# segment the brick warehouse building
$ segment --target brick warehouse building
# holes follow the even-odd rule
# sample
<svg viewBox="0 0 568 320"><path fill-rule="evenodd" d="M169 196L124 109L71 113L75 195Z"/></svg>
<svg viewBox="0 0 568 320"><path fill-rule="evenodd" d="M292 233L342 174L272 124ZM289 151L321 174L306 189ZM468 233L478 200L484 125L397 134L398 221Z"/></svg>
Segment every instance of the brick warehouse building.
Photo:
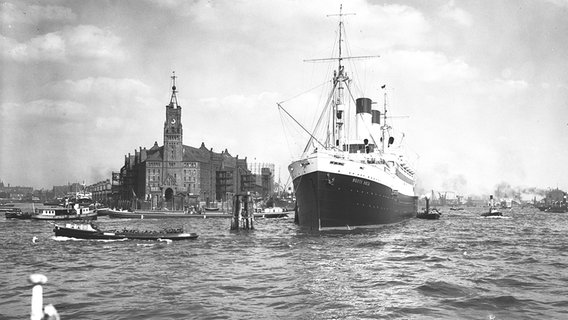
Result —
<svg viewBox="0 0 568 320"><path fill-rule="evenodd" d="M254 177L247 168L247 158L241 159L237 156L233 157L227 150L218 153L206 148L203 142L199 148L183 145L183 130L181 121L182 109L177 100L177 91L174 74L172 78L172 92L170 102L166 107L163 137L163 145L159 146L157 142L149 149L141 147L132 154L125 155L125 162L119 173L113 173L115 205L125 208L132 208L134 203L136 208L153 209L166 208L172 210L181 210L188 206L200 205L208 205L212 202L230 200L230 194L254 190Z"/></svg>

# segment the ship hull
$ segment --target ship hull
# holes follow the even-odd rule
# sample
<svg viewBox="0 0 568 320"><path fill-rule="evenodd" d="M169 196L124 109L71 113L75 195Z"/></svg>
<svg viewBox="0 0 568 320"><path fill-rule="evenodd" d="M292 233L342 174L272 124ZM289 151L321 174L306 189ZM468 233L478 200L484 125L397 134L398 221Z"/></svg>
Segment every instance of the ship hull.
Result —
<svg viewBox="0 0 568 320"><path fill-rule="evenodd" d="M56 237L66 237L80 239L110 240L124 240L128 239L133 240L178 240L195 239L199 236L194 233L158 233L136 232L107 232L95 230L80 230L82 229L64 227L56 225L53 230Z"/></svg>
<svg viewBox="0 0 568 320"><path fill-rule="evenodd" d="M416 216L418 206L417 197L412 195L404 195L383 184L362 178L349 175L319 171L314 171L297 177L293 180L297 202L295 221L301 226L317 230L332 228L348 229L395 223Z"/></svg>

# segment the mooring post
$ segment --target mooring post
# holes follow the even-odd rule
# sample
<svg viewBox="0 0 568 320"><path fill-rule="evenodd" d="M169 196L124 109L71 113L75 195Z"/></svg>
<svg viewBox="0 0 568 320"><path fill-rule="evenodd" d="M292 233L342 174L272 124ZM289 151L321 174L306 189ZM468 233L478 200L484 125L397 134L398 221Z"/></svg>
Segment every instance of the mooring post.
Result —
<svg viewBox="0 0 568 320"><path fill-rule="evenodd" d="M31 306L31 320L41 320L43 317L43 290L42 285L47 282L47 277L41 274L33 274L29 277L29 281L34 285L32 289Z"/></svg>
<svg viewBox="0 0 568 320"><path fill-rule="evenodd" d="M231 230L236 230L243 229L245 230L254 229L253 224L254 216L252 212L251 213L252 208L251 199L250 195L246 194L238 194L234 196L233 215L231 221Z"/></svg>
<svg viewBox="0 0 568 320"><path fill-rule="evenodd" d="M246 226L247 231L249 229L254 229L253 222L254 218L253 207L249 196L245 196L243 199L243 204L244 208L243 212L245 216Z"/></svg>
<svg viewBox="0 0 568 320"><path fill-rule="evenodd" d="M240 196L236 195L233 198L233 215L231 219L231 230L237 230L239 229L240 211L240 202L239 197Z"/></svg>

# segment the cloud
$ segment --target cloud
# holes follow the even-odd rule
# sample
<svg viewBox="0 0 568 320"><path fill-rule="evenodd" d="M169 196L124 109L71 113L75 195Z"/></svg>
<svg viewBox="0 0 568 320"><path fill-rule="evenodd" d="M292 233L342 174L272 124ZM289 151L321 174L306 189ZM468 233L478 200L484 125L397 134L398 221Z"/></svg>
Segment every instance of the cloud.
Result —
<svg viewBox="0 0 568 320"><path fill-rule="evenodd" d="M0 43L4 49L1 53L5 59L21 62L38 61L76 62L76 59L83 60L93 59L94 60L108 60L121 61L126 57L126 53L121 46L121 39L110 31L91 25L78 25L80 26L67 27L62 30L46 34L32 38L25 42L19 42L9 37L1 36Z"/></svg>
<svg viewBox="0 0 568 320"><path fill-rule="evenodd" d="M467 27L471 27L473 24L473 19L471 15L466 11L456 6L454 0L451 0L440 8L439 15L443 18L451 20L463 26Z"/></svg>
<svg viewBox="0 0 568 320"><path fill-rule="evenodd" d="M282 0L214 1L159 0L102 2L95 7L91 2L50 1L51 6L9 0L2 5L1 65L3 70L0 157L21 152L20 143L33 147L24 151L56 157L44 169L55 179L68 172L82 180L83 168L67 169L59 163L69 163L76 158L92 167L116 170L121 167L124 154L162 140L165 103L169 101L168 73L174 69L180 76L178 97L183 108L184 140L185 145L199 146L202 142L218 151L228 148L231 153L284 164L303 149L308 134L279 112L275 102L285 100L284 107L310 131L319 118L319 107L328 95L320 89L295 97L329 79L336 63L303 64L304 59L330 57L336 41L338 16L328 16L338 13L340 1L317 0L305 2ZM561 31L566 22L553 5L531 5L520 10L511 3L486 6L445 0L437 3L411 1L404 5L354 0L344 3L343 12L357 15L343 17L347 33L345 55L381 55L379 59L344 61L351 78L362 81L354 86L354 94L382 102L379 85L387 83L391 115L411 116L407 119L393 120L393 124L407 133L405 140L421 157L419 175L424 184L442 188L455 186L473 191L492 186L502 178L514 184L515 175L529 183L542 183L564 171L561 162L567 152L556 146L566 144L566 88ZM0 172L18 171L40 165L34 157L10 161ZM493 33L502 19L506 20L505 32ZM288 122L295 128L291 137L285 136ZM40 184L60 183L47 177ZM62 151L61 144L68 144L69 152ZM14 183L21 175L10 176ZM549 0L561 6L566 2Z"/></svg>
<svg viewBox="0 0 568 320"><path fill-rule="evenodd" d="M265 156L271 157L270 153L264 152L265 145L254 143L259 140L258 133L272 135L280 130L274 126L279 123L277 109L275 103L277 99L277 94L272 92L262 92L254 95L234 95L218 98L214 97L202 99L191 109L186 108L184 115L184 128L190 128L191 131L186 131L191 140L202 139L202 141L209 141L218 147L226 145L233 148L236 152L253 155L261 153ZM197 123L191 119L206 119L215 117L215 125L211 126L206 123ZM221 127L227 132L235 134L223 135L215 134Z"/></svg>
<svg viewBox="0 0 568 320"><path fill-rule="evenodd" d="M359 50L379 51L389 48L404 47L408 48L425 45L426 36L431 30L431 26L422 13L414 8L409 6L395 4L380 6L374 6L361 3L356 6L353 11L357 16L352 19L348 19L349 35L354 37L352 43L362 47ZM391 32L391 30L396 30L396 32Z"/></svg>
<svg viewBox="0 0 568 320"><path fill-rule="evenodd" d="M555 5L562 8L568 8L568 0L546 0L544 1Z"/></svg>
<svg viewBox="0 0 568 320"><path fill-rule="evenodd" d="M0 15L2 18L2 24L6 25L17 24L27 24L36 25L43 21L55 21L70 22L76 20L76 14L69 8L58 6L46 5L48 6L34 5L30 5L20 2L13 3L11 2L3 2L0 6Z"/></svg>
<svg viewBox="0 0 568 320"><path fill-rule="evenodd" d="M84 79L74 80L63 80L47 84L40 89L43 96L60 101L70 101L86 106L82 116L87 120L91 138L105 140L111 139L119 133L124 136L120 143L131 141L128 149L135 145L141 145L146 141L153 139L159 129L154 133L144 129L151 128L159 128L161 121L153 121L157 116L161 116L165 102L157 99L158 93L152 88L138 79L98 77L89 77Z"/></svg>
<svg viewBox="0 0 568 320"><path fill-rule="evenodd" d="M62 121L77 121L83 118L87 110L87 108L82 104L72 101L61 101L41 99L24 104L26 105L17 112L22 112L24 116L30 116L39 117L43 122Z"/></svg>
<svg viewBox="0 0 568 320"><path fill-rule="evenodd" d="M454 85L458 82L471 81L477 78L478 72L475 68L471 66L465 61L458 58L450 58L441 52L413 50L415 51L403 50L396 50L383 55L384 65L388 66L388 72L393 76L396 74L406 79L408 74L412 74L413 76L411 81L415 83L430 83Z"/></svg>
<svg viewBox="0 0 568 320"><path fill-rule="evenodd" d="M160 139L164 103L155 99L153 90L140 80L125 78L90 77L84 79L55 81L37 89L42 98L29 101L4 103L0 105L0 126L2 130L0 137L0 172L9 172L8 168L31 168L42 173L31 177L25 177L27 184L47 186L60 184L79 179L93 182L108 178L104 172L120 168L124 154L140 145ZM84 168L84 164L89 164L89 169Z"/></svg>
<svg viewBox="0 0 568 320"><path fill-rule="evenodd" d="M19 61L44 60L52 61L63 60L65 53L65 44L63 39L57 34L48 34L40 37L33 38L26 43L19 43L15 40L7 37L1 36L0 39L0 44L4 49L2 52L3 57L10 60Z"/></svg>
<svg viewBox="0 0 568 320"><path fill-rule="evenodd" d="M54 128L68 121L87 123L90 127L90 131L95 128L112 127L119 127L119 123L123 123L129 119L135 119L153 111L161 109L162 103L155 98L155 91L146 84L137 79L98 77L89 77L83 79L54 81L35 89L36 93L42 98L28 101L4 103L0 110L5 117L13 118L13 121L22 121L26 119L34 123L49 123Z"/></svg>
<svg viewBox="0 0 568 320"><path fill-rule="evenodd" d="M64 80L52 82L45 85L41 88L42 95L58 99L62 97L84 102L92 106L98 106L97 110L103 108L105 109L120 106L124 107L136 103L138 108L147 108L152 102L158 103L152 94L157 94L155 90L138 79L122 78L96 77L87 77L87 78L75 80Z"/></svg>
<svg viewBox="0 0 568 320"><path fill-rule="evenodd" d="M253 0L244 2L236 1L217 2L213 1L189 1L170 0L166 1L148 0L162 10L168 10L177 15L190 18L187 22L209 37L209 41L221 39L239 44L247 52L265 52L267 47L289 52L308 46L311 51L330 49L329 41L317 41L313 35L329 35L330 41L336 32L340 2L322 0L303 2ZM409 6L395 4L382 6L370 4L366 1L356 0L344 5L343 13L349 14L344 17L348 39L352 38L354 44L364 43L369 51L377 50L377 42L380 48L399 45L412 46L423 44L425 34L430 31L430 25L421 12ZM357 17L349 17L354 12ZM264 50L257 50L260 45Z"/></svg>

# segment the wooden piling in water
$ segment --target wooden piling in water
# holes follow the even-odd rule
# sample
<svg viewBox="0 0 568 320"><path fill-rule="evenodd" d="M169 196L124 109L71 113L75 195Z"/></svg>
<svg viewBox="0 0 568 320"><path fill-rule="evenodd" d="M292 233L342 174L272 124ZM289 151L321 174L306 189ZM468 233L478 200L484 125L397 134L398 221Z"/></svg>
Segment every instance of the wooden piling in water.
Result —
<svg viewBox="0 0 568 320"><path fill-rule="evenodd" d="M233 214L231 220L231 230L250 230L254 229L254 211L253 207L252 198L249 194L236 194L233 198Z"/></svg>

